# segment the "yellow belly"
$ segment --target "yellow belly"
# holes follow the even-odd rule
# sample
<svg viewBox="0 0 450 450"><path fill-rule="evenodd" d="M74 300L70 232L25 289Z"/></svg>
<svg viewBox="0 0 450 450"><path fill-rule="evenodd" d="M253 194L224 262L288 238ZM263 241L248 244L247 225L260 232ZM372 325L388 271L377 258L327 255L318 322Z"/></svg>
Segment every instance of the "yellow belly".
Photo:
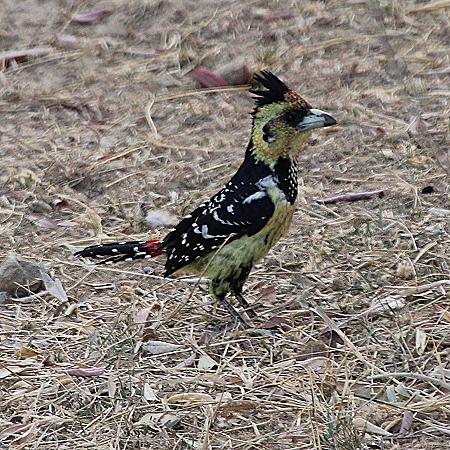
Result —
<svg viewBox="0 0 450 450"><path fill-rule="evenodd" d="M291 222L295 207L286 201L281 201L278 204L271 218L264 228L253 236L244 236L225 245L219 250L203 257L183 268L183 272L186 271L198 274L202 274L214 280L226 280L231 277L238 275L242 267L251 267L260 259L266 255L273 246L287 231ZM223 289L227 290L226 285Z"/></svg>

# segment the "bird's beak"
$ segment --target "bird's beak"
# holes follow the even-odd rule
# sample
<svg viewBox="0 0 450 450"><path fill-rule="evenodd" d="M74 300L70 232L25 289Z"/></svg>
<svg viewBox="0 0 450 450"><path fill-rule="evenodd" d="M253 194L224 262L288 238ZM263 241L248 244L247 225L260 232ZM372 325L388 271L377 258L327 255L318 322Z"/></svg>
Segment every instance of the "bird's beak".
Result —
<svg viewBox="0 0 450 450"><path fill-rule="evenodd" d="M305 131L310 130L316 128L328 127L337 124L337 122L335 118L329 114L325 112L318 109L310 109L309 112L297 126L298 131Z"/></svg>

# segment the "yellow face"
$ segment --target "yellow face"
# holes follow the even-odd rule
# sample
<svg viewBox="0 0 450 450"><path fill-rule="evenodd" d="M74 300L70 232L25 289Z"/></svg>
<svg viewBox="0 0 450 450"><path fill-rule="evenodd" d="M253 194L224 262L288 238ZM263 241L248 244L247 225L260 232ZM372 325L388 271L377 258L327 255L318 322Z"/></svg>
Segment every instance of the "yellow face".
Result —
<svg viewBox="0 0 450 450"><path fill-rule="evenodd" d="M279 158L295 158L305 147L305 145L313 129L328 126L336 123L334 119L328 114L320 110L310 108L306 108L304 104L300 104L284 102L279 102L264 106L255 112L252 134L252 138L254 146L254 154L257 159L262 160L270 165L274 165Z"/></svg>
<svg viewBox="0 0 450 450"><path fill-rule="evenodd" d="M255 158L274 168L279 158L295 158L303 149L313 129L334 125L336 121L330 114L314 108L298 94L289 88L278 78L268 71L262 71L254 76L254 80L265 88L265 90L253 88L249 91L255 95L256 107L253 113L252 144L251 150Z"/></svg>
<svg viewBox="0 0 450 450"><path fill-rule="evenodd" d="M300 131L296 129L295 122L300 121L303 114L301 110L289 108L289 110L284 102L265 106L255 114L252 138L255 149L255 156L259 159L263 158L266 162L275 161L281 157L295 157L303 148L311 132Z"/></svg>

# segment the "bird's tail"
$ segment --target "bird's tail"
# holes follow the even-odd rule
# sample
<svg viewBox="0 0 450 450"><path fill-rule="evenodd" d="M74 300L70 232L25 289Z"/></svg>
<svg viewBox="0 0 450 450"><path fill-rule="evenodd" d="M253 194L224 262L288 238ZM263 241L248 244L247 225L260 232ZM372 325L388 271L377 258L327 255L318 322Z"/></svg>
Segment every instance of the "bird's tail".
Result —
<svg viewBox="0 0 450 450"><path fill-rule="evenodd" d="M158 240L148 240L146 241L135 241L105 244L89 246L80 251L76 252L74 256L78 256L92 258L97 258L108 257L98 261L97 264L111 264L122 261L129 261L137 259L150 258L163 254L162 243Z"/></svg>

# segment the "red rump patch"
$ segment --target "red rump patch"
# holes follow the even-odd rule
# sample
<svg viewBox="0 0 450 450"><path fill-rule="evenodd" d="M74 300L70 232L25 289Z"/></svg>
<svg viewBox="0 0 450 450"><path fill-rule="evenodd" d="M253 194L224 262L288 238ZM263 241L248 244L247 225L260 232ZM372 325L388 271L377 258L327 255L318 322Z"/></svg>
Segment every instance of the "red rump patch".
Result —
<svg viewBox="0 0 450 450"><path fill-rule="evenodd" d="M143 250L144 250L152 254L152 256L157 256L163 254L163 250L159 249L161 243L159 240L153 239L155 240L149 240L145 242L142 246Z"/></svg>

